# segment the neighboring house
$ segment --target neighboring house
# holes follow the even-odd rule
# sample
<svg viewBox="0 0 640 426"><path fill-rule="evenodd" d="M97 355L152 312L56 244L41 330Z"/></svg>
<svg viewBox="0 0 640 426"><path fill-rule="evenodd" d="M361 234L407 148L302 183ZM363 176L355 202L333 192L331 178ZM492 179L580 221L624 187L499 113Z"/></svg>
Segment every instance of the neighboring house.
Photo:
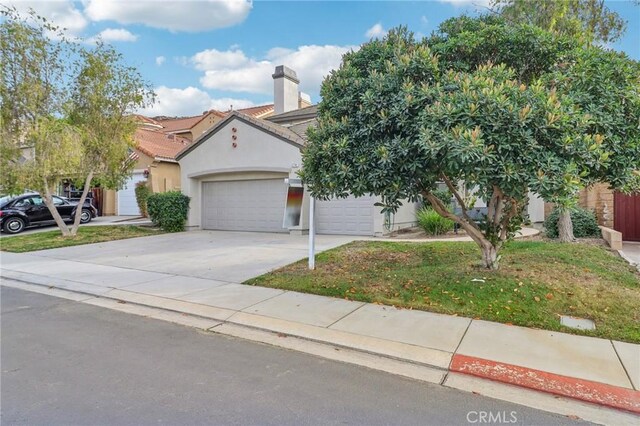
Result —
<svg viewBox="0 0 640 426"><path fill-rule="evenodd" d="M626 195L616 192L609 188L607 184L597 184L591 188L581 190L579 194L579 206L595 212L596 218L599 224L616 230L622 233L622 239L626 241L640 241L640 195ZM554 209L554 204L545 203L545 213L548 214Z"/></svg>
<svg viewBox="0 0 640 426"><path fill-rule="evenodd" d="M282 111L265 121L234 110L177 156L181 170L182 192L191 197L188 226L192 228L229 230L304 233L308 228L309 195L304 191L300 226L283 228L287 189L285 178L296 178L301 164L301 151L305 144L304 131L315 121L315 106L299 109L298 81L295 72L279 65L274 76L274 111ZM318 233L378 236L391 230L415 225L415 204L405 203L395 215L385 217L375 205L380 199L374 195L316 202L316 227Z"/></svg>
<svg viewBox="0 0 640 426"><path fill-rule="evenodd" d="M164 127L158 121L141 116L137 116L139 127L134 135L137 146L132 156L135 162L132 174L128 179L123 188L117 191L109 190L104 191L102 197L103 215L125 215L138 216L140 213L135 196L135 187L138 182L146 180L151 190L155 193L176 190L180 190L180 170L179 165L175 159L175 155L191 143L189 139L175 134L166 132Z"/></svg>
<svg viewBox="0 0 640 426"><path fill-rule="evenodd" d="M153 120L159 124L164 132L168 133L172 133L192 141L198 137L220 120L225 117L225 114L215 110L208 111L204 111L201 115L188 117L174 118L165 118Z"/></svg>

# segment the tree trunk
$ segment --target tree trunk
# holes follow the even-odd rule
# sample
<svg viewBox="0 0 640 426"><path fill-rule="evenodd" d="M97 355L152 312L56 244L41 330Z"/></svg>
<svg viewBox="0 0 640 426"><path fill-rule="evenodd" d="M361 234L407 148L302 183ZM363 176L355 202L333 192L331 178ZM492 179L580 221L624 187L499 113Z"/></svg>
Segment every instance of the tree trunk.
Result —
<svg viewBox="0 0 640 426"><path fill-rule="evenodd" d="M497 249L496 247L490 244L486 244L481 247L482 251L483 259L483 266L488 269L495 270L499 269L499 264L498 260Z"/></svg>
<svg viewBox="0 0 640 426"><path fill-rule="evenodd" d="M558 230L559 238L560 242L574 242L575 238L573 232L573 227L569 209L562 209L559 216L558 221Z"/></svg>
<svg viewBox="0 0 640 426"><path fill-rule="evenodd" d="M63 237L67 237L72 236L67 225L61 217L57 209L53 203L52 196L49 186L45 184L45 194L40 194L42 197L46 206L51 214L55 222L59 228L61 232Z"/></svg>
<svg viewBox="0 0 640 426"><path fill-rule="evenodd" d="M70 234L73 236L77 235L78 230L81 218L82 210L90 188L91 183L94 174L92 170L87 176L84 184L83 191L76 210L73 224L70 230Z"/></svg>
<svg viewBox="0 0 640 426"><path fill-rule="evenodd" d="M429 192L424 192L423 197L429 201L436 212L442 216L451 220L459 224L480 248L483 254L483 266L488 269L494 270L498 270L498 251L501 245L495 246L490 242L478 227L470 218L462 218L455 215L445 207L439 199ZM450 185L450 189L462 205L463 212L467 209L459 196ZM462 216L467 216L464 212Z"/></svg>

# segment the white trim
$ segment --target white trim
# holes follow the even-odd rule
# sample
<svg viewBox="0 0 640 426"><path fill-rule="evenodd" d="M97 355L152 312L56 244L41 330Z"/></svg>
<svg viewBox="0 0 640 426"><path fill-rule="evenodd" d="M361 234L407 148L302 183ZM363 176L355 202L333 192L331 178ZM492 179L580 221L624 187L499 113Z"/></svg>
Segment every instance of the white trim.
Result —
<svg viewBox="0 0 640 426"><path fill-rule="evenodd" d="M195 179L201 178L210 175L230 173L255 172L283 173L289 173L290 169L286 168L274 167L241 167L239 168L235 168L213 169L192 173L187 175L188 178Z"/></svg>

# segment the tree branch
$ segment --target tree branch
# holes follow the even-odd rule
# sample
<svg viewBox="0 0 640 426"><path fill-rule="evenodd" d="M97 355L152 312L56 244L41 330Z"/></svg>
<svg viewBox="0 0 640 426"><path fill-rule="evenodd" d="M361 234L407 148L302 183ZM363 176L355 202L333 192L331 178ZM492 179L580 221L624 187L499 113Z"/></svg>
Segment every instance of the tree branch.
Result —
<svg viewBox="0 0 640 426"><path fill-rule="evenodd" d="M92 169L87 176L86 176L82 194L78 204L76 208L73 225L71 229L71 235L76 236L78 228L80 223L82 212L87 195L90 188L91 182L93 178L94 173Z"/></svg>
<svg viewBox="0 0 640 426"><path fill-rule="evenodd" d="M438 197L434 196L431 192L423 191L422 194L424 198L428 200L434 209L438 214L459 224L479 246L483 246L489 243L475 223L476 222L469 222L463 219L449 211Z"/></svg>
<svg viewBox="0 0 640 426"><path fill-rule="evenodd" d="M57 209L53 203L52 199L52 195L47 180L43 179L44 184L45 194L40 194L43 199L45 204L62 233L63 237L67 237L71 234L67 225L61 217Z"/></svg>
<svg viewBox="0 0 640 426"><path fill-rule="evenodd" d="M468 216L467 211L468 209L463 199L458 192L456 187L452 184L449 178L443 173L441 173L441 177L445 183L451 193L453 194L461 208L462 215L466 220L470 224L476 229L479 230L479 229L473 220Z"/></svg>

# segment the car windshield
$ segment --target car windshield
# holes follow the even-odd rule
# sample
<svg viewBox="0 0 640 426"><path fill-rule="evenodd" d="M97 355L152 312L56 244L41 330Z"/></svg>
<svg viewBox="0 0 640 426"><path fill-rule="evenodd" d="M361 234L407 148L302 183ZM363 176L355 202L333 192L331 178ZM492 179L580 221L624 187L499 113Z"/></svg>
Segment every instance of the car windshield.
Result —
<svg viewBox="0 0 640 426"><path fill-rule="evenodd" d="M3 207L9 202L15 198L15 196L7 195L0 195L0 207Z"/></svg>

